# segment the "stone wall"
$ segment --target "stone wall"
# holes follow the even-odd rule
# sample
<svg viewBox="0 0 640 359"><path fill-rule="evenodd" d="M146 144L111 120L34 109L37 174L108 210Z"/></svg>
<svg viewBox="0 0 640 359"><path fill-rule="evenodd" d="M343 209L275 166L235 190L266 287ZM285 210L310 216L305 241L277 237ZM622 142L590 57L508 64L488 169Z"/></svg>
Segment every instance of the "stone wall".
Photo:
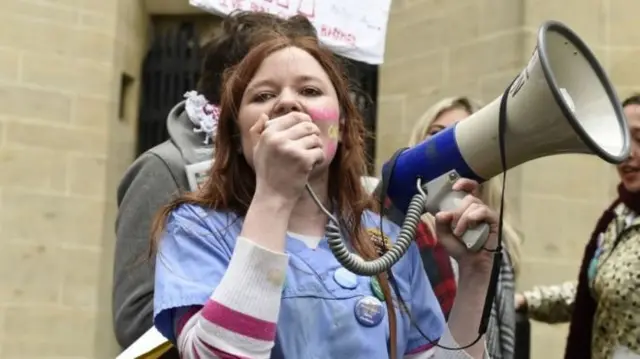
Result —
<svg viewBox="0 0 640 359"><path fill-rule="evenodd" d="M132 159L137 113L137 92L139 69L146 39L147 16L139 1L55 0L5 0L0 3L0 238L3 249L0 253L0 358L113 358L114 348L111 331L100 332L101 328L110 329L110 270L113 241L114 181ZM124 97L126 113L119 115L120 79L123 72L130 74L133 80Z"/></svg>

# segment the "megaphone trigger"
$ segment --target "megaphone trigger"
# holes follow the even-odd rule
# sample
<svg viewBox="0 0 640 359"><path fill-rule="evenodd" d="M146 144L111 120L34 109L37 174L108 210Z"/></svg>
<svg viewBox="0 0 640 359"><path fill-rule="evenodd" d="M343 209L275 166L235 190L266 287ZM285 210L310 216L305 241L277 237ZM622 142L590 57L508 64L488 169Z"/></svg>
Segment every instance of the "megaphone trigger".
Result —
<svg viewBox="0 0 640 359"><path fill-rule="evenodd" d="M459 208L459 204L468 193L453 190L452 186L460 177L456 171L452 170L432 180L423 186L425 190L427 200L425 204L426 210L431 213L435 213L443 211L452 211ZM490 226L486 223L482 223L474 227L467 229L460 239L470 251L476 252L482 249L487 241L490 233Z"/></svg>

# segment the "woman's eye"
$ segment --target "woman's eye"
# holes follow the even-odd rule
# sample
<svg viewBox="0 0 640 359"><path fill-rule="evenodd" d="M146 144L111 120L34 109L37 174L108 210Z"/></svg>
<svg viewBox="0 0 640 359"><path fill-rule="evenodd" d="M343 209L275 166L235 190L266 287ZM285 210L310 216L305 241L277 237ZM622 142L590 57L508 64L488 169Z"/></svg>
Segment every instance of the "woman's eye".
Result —
<svg viewBox="0 0 640 359"><path fill-rule="evenodd" d="M301 94L305 96L318 96L322 94L323 93L319 90L315 88L311 87L306 87L302 89Z"/></svg>
<svg viewBox="0 0 640 359"><path fill-rule="evenodd" d="M253 101L256 102L265 102L274 97L276 96L270 93L262 92L264 93L260 93L254 96Z"/></svg>

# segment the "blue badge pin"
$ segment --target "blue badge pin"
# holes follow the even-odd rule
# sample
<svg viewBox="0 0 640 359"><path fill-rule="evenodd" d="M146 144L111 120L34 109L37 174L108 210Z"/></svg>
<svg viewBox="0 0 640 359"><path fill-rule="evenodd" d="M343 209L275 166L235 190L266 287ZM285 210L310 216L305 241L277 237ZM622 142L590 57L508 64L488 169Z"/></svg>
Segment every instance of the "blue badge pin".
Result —
<svg viewBox="0 0 640 359"><path fill-rule="evenodd" d="M353 273L344 268L338 268L334 273L334 279L337 284L343 288L349 289L353 289L357 287L358 281L356 274Z"/></svg>
<svg viewBox="0 0 640 359"><path fill-rule="evenodd" d="M354 313L357 320L361 325L368 327L373 327L378 325L383 319L385 314L385 310L383 305L381 301L376 298L372 296L365 296L357 301L354 309Z"/></svg>

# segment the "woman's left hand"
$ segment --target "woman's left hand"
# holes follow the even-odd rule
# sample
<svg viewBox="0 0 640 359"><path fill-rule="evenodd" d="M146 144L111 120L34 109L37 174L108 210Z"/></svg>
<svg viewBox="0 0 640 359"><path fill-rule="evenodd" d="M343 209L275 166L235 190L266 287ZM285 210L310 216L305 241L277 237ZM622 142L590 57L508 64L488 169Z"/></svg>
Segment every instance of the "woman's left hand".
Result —
<svg viewBox="0 0 640 359"><path fill-rule="evenodd" d="M479 186L477 182L467 179L460 179L452 186L453 190L467 193L457 209L452 211L444 211L436 214L436 235L439 242L446 248L448 252L458 263L460 267L486 268L490 270L493 258L492 250L497 247L497 241L498 221L496 213L486 205L477 197ZM485 244L484 248L489 250L481 250L477 252L472 252L467 249L460 238L468 228L471 228L482 223L487 223L490 228L489 238Z"/></svg>

